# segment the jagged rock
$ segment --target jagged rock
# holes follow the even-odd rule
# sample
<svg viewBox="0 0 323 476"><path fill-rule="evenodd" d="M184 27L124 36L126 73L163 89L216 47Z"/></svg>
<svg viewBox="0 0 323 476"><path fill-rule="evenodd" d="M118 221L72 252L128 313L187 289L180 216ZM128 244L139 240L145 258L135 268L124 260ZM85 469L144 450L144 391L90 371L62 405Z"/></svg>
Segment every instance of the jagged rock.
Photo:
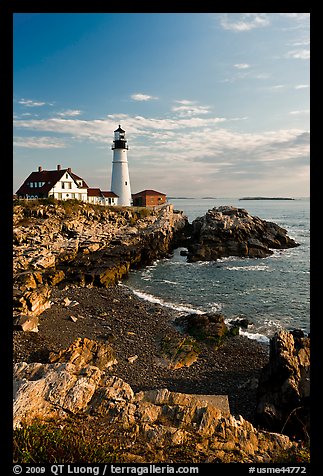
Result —
<svg viewBox="0 0 323 476"><path fill-rule="evenodd" d="M295 330L291 332L281 331L275 334L270 341L270 350L269 363L264 367L260 376L258 389L256 414L258 423L264 428L274 431L284 432L289 435L295 435L304 439L308 437L309 427L310 370L310 338L305 336L302 331Z"/></svg>
<svg viewBox="0 0 323 476"><path fill-rule="evenodd" d="M55 255L50 252L43 249L42 248L41 256L37 257L31 263L32 268L36 269L42 269L51 268L55 267L56 260Z"/></svg>
<svg viewBox="0 0 323 476"><path fill-rule="evenodd" d="M29 291L30 290L25 291L25 286L20 289L15 289L13 295L14 315L38 316L47 309L51 306L50 299L51 292L49 287L46 285L39 285L36 289Z"/></svg>
<svg viewBox="0 0 323 476"><path fill-rule="evenodd" d="M20 290L23 291L34 289L36 289L39 284L43 284L42 273L38 272L24 272L22 273L17 275L15 278L14 282L16 287L19 287Z"/></svg>
<svg viewBox="0 0 323 476"><path fill-rule="evenodd" d="M196 218L192 223L192 230L191 243L188 247L188 261L209 260L216 260L223 257L232 256L264 257L273 253L271 249L283 249L298 246L296 242L287 236L287 231L274 223L263 220L256 216L251 216L245 209L228 206L221 206L210 210L202 217Z"/></svg>
<svg viewBox="0 0 323 476"><path fill-rule="evenodd" d="M172 370L178 369L184 367L188 367L194 363L198 358L200 351L199 347L195 339L189 336L185 337L172 338L168 336L164 336L161 341L161 351L162 363Z"/></svg>
<svg viewBox="0 0 323 476"><path fill-rule="evenodd" d="M54 286L64 280L65 276L65 274L63 270L53 270L51 271L46 273L46 281L49 285Z"/></svg>
<svg viewBox="0 0 323 476"><path fill-rule="evenodd" d="M31 424L37 418L44 420L52 418L66 417L70 412L75 413L84 409L91 399L101 376L101 372L97 367L89 366L85 367L80 370L74 365L69 363L61 363L47 364L33 363L29 364L22 362L14 365L14 372L13 376L14 380L13 395L14 400L13 409L13 421L14 427L18 427L23 423Z"/></svg>
<svg viewBox="0 0 323 476"><path fill-rule="evenodd" d="M46 273L45 279L48 284L54 285L63 280L76 283L82 286L90 285L107 287L115 284L126 276L130 268L168 256L175 239L175 234L180 234L189 222L182 212L174 212L173 206L169 204L155 210L144 209L139 213L135 208L131 210L118 208L112 209L95 209L83 203L65 210L63 203L52 206L40 204L36 209L19 206L14 208L15 231L14 236L14 274L21 270L39 270Z"/></svg>
<svg viewBox="0 0 323 476"><path fill-rule="evenodd" d="M195 339L204 341L217 346L221 344L226 336L236 334L235 328L229 329L224 321L224 315L217 313L204 313L202 314L191 314L179 317L175 319L175 324L181 327L186 332L193 336Z"/></svg>
<svg viewBox="0 0 323 476"><path fill-rule="evenodd" d="M199 443L201 453L207 455L208 462L225 461L237 461L270 462L274 452L289 449L296 446L287 436L257 430L247 421L240 416L236 418L230 415L227 396L181 394L163 389L152 390L135 394L130 386L120 378L110 375L94 366L86 365L81 368L71 363L56 363L46 364L21 362L14 365L14 414L14 428L19 427L23 423L30 425L37 419L44 422L54 418L65 418L70 414L82 414L83 420L88 416L104 416L105 420L117 424L120 428L131 429L135 446L137 437L143 436L151 447L161 449Z"/></svg>
<svg viewBox="0 0 323 476"><path fill-rule="evenodd" d="M38 332L39 318L36 316L19 316L13 319L13 328L19 330L21 330L25 332L29 331L30 332Z"/></svg>
<svg viewBox="0 0 323 476"><path fill-rule="evenodd" d="M101 343L87 338L79 338L66 349L59 352L51 352L49 356L50 363L57 362L69 362L74 364L77 368L81 368L86 365L92 365L102 369L110 367L116 364L117 360L115 358L113 349L110 344Z"/></svg>

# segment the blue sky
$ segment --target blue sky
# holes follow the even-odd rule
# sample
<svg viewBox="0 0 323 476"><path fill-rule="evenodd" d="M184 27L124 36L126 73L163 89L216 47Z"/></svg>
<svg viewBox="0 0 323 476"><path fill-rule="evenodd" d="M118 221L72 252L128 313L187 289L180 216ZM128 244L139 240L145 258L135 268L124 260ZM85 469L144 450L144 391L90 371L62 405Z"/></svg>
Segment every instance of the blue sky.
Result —
<svg viewBox="0 0 323 476"><path fill-rule="evenodd" d="M84 178L90 186L110 191L113 132L120 124L126 131L129 146L128 157L132 193L149 188L163 192L170 196L191 196L239 197L247 195L286 196L309 196L309 168L310 30L309 13L17 13L14 17L13 70L14 148L13 175L13 193L17 190L27 176L41 165L44 169L53 170L59 164Z"/></svg>

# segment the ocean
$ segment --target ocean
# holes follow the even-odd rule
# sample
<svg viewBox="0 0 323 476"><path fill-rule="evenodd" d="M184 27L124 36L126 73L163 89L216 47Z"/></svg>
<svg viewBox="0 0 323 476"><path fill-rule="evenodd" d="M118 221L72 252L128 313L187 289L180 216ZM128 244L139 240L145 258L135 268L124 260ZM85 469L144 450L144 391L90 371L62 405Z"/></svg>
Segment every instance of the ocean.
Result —
<svg viewBox="0 0 323 476"><path fill-rule="evenodd" d="M240 334L267 344L275 332L280 330L302 329L307 335L310 331L310 199L304 198L292 200L247 200L216 198L218 199L169 199L175 209L182 210L191 223L194 218L204 215L209 209L223 205L230 205L245 209L251 214L265 220L274 222L287 230L289 236L299 243L299 247L283 250L275 250L273 255L265 258L242 258L232 257L220 259L215 262L202 262L188 263L185 256L179 255L182 248L175 250L171 258L158 260L145 268L130 271L128 279L122 284L129 288L140 298L154 303L158 303L174 311L174 316L187 313L221 312L228 323L239 317L246 318L250 323L247 328L240 328Z"/></svg>

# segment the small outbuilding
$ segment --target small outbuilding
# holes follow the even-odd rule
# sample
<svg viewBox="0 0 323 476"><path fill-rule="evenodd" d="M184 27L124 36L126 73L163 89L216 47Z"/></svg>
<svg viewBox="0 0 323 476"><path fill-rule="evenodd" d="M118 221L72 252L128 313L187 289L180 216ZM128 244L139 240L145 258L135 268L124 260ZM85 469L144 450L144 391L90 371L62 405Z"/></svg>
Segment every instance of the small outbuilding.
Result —
<svg viewBox="0 0 323 476"><path fill-rule="evenodd" d="M153 190L144 190L142 191L132 195L133 202L133 206L141 206L145 207L152 206L157 206L166 203L166 194Z"/></svg>

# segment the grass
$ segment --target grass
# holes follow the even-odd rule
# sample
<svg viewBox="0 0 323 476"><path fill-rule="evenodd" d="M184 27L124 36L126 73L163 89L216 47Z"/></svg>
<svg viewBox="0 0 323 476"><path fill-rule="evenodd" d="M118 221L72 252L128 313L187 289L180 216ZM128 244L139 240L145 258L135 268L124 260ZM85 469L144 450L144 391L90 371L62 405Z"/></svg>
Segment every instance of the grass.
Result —
<svg viewBox="0 0 323 476"><path fill-rule="evenodd" d="M114 451L109 446L104 444L104 441L93 438L93 434L90 428L85 425L80 425L75 418L60 424L53 422L44 423L36 422L29 426L22 426L21 428L14 430L13 441L13 457L15 463L86 463L90 462L101 463L112 463L116 461L116 456Z"/></svg>
<svg viewBox="0 0 323 476"><path fill-rule="evenodd" d="M283 463L287 465L295 464L296 465L300 465L303 463L310 463L310 449L308 444L304 443L298 447L294 447L289 450L285 450L275 455L273 455L273 459L272 463Z"/></svg>
<svg viewBox="0 0 323 476"><path fill-rule="evenodd" d="M23 426L13 432L13 462L31 464L54 463L64 464L69 463L108 463L147 462L200 463L211 457L211 461L218 462L244 462L244 455L239 451L235 450L224 453L210 450L207 446L203 447L203 441L200 435L194 435L182 444L178 445L165 441L161 448L153 444L136 430L136 424L133 428L123 429L119 422L112 423L103 417L79 416L74 415L62 420L53 420L46 423L36 421L30 426ZM270 463L279 463L289 465L299 465L310 463L310 456L309 445L303 444L288 450L282 450L271 454ZM250 456L248 456L246 462L250 462Z"/></svg>
<svg viewBox="0 0 323 476"><path fill-rule="evenodd" d="M153 209L142 207L107 206L96 204L90 204L76 199L64 200L57 200L51 197L48 198L31 200L13 200L13 206L21 205L24 209L24 214L25 218L30 217L34 210L38 210L40 206L53 205L64 210L66 215L72 215L76 212L83 210L89 211L92 210L96 212L112 212L118 215L124 216L132 227L139 219L143 219L156 213Z"/></svg>

